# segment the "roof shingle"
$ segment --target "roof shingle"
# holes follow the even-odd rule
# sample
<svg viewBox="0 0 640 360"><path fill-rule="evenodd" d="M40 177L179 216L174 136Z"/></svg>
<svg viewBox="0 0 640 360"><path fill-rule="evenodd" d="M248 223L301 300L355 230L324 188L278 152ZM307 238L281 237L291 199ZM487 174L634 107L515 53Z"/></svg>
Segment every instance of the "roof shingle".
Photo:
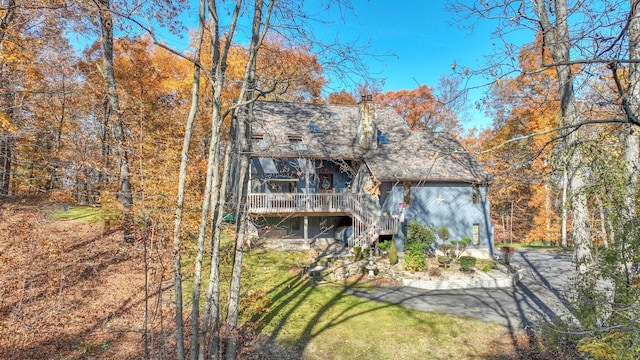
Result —
<svg viewBox="0 0 640 360"><path fill-rule="evenodd" d="M420 131L411 131L405 121L391 108L376 108L376 124L378 131L389 139L388 143L379 143L376 149L366 150L357 144L356 136L359 119L359 109L357 105L334 105L257 101L254 105L254 120L251 133L263 135L266 146L254 150L254 156L263 157L295 157L335 159L363 159L377 178L383 180L450 181L481 182L489 180L489 175L475 159L450 135L442 132ZM302 138L303 146L291 143L291 135Z"/></svg>

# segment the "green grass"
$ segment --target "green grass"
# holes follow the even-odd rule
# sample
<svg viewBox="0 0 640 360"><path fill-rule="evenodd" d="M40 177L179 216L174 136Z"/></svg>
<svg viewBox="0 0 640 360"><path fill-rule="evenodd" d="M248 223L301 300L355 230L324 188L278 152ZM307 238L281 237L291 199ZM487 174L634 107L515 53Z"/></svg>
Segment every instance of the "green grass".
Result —
<svg viewBox="0 0 640 360"><path fill-rule="evenodd" d="M119 218L120 213L115 210L105 210L100 207L88 206L70 206L67 210L61 209L54 211L51 215L54 220L72 220L81 221L87 223L96 223L108 221L112 223Z"/></svg>
<svg viewBox="0 0 640 360"><path fill-rule="evenodd" d="M312 285L303 270L310 262L310 256L303 252L263 250L258 248L244 253L243 266L240 322L254 329L279 346L285 346L305 359L498 359L509 357L495 356L509 352L501 344L508 343L511 338L506 328L497 324L489 324L480 321L406 309L396 304L368 301L345 293L346 287L371 288L371 285L363 283ZM223 317L226 312L228 288L233 247L226 236L222 241L221 258L221 313ZM194 251L187 251L183 259L184 290L185 304L190 304L191 278ZM203 305L209 266L205 259L203 274ZM188 247L194 246L195 239L190 239Z"/></svg>
<svg viewBox="0 0 640 360"><path fill-rule="evenodd" d="M305 254L293 252L256 251L245 255L245 269L243 273L243 320L278 343L304 351L305 358L316 359L445 359L488 358L482 355L492 352L492 342L504 335L504 328L498 325L484 323L479 321L405 309L397 305L363 300L345 293L345 287L360 285L356 283L348 285L332 284L313 286L302 274L302 266L309 260Z"/></svg>

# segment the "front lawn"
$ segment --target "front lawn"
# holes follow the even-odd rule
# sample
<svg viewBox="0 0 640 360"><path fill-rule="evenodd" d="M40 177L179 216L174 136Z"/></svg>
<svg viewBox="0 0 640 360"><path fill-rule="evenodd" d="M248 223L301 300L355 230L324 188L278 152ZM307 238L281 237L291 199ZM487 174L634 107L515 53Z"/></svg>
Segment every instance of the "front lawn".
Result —
<svg viewBox="0 0 640 360"><path fill-rule="evenodd" d="M258 250L246 255L245 260L244 284L245 304L244 318L263 334L272 340L285 345L309 359L478 359L507 358L513 351L510 335L504 327L479 321L411 310L393 304L370 302L344 293L345 287L362 286L363 283L312 285L302 272L303 266L309 257L303 253ZM248 301L246 297L253 297L253 301Z"/></svg>

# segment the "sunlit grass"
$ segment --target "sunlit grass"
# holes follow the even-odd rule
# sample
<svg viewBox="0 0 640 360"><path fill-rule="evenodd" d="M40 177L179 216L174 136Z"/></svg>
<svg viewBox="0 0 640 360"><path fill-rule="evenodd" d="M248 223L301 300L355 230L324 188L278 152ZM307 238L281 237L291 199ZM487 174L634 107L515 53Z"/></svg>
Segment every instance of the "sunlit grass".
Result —
<svg viewBox="0 0 640 360"><path fill-rule="evenodd" d="M344 293L344 286L358 286L358 284L347 285L333 284L313 286L302 272L303 266L308 259L307 254L294 252L256 251L245 256L245 269L243 274L244 294L254 296L253 306L246 307L243 317L264 334L277 341L304 351L306 358L315 359L452 359L484 358L493 351L492 342L503 337L505 330L502 326L449 316L406 309L398 305L364 300ZM253 304L245 298L245 305Z"/></svg>
<svg viewBox="0 0 640 360"><path fill-rule="evenodd" d="M64 208L54 211L51 215L54 220L72 220L81 221L87 223L98 223L107 221L113 223L119 218L119 212L115 210L106 210L100 207L88 206L69 206L68 208Z"/></svg>
<svg viewBox="0 0 640 360"><path fill-rule="evenodd" d="M244 252L243 263L240 322L256 330L276 343L292 348L294 352L304 354L304 359L495 359L497 353L508 352L503 345L510 338L505 328L496 324L488 324L480 321L406 309L396 304L380 303L361 299L345 293L345 287L365 288L372 286L360 283L313 285L306 276L305 269L312 259L310 253L289 251L276 251L257 248ZM221 315L225 317L228 295L228 287L233 248L230 238L231 232L226 232L221 250L220 305ZM192 283L188 274L192 273L195 238L187 246L188 250L183 259L185 282L185 305L189 307ZM203 305L209 270L209 261L206 256L203 265L203 296L199 302Z"/></svg>

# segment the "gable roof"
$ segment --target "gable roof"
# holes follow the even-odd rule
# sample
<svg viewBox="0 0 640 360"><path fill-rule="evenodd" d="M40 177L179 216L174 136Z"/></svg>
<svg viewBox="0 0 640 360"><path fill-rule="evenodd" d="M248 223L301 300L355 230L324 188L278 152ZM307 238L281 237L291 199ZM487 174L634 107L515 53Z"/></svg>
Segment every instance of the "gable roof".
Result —
<svg viewBox="0 0 640 360"><path fill-rule="evenodd" d="M399 143L395 142L382 146L368 152L365 160L371 171L379 180L414 181L449 181L482 182L489 181L490 176L471 154L464 149L459 142L450 135L444 132L422 131L411 131L411 134Z"/></svg>
<svg viewBox="0 0 640 360"><path fill-rule="evenodd" d="M322 158L364 159L366 151L357 144L356 135L359 118L359 109L357 105L335 105L258 101L254 105L254 114L255 120L252 126L252 134L258 134L263 135L267 146L262 149L253 149L256 156L268 156ZM385 134L389 133L396 137L395 141L409 135L410 131L405 122L390 108L376 109L377 126L379 130ZM304 151L294 150L287 140L289 136L301 136L305 147Z"/></svg>
<svg viewBox="0 0 640 360"><path fill-rule="evenodd" d="M475 159L450 135L442 132L412 131L401 117L391 108L376 108L376 124L378 131L388 139L388 143L379 143L376 149L365 150L357 144L356 136L359 119L359 105L336 105L257 101L254 105L254 122L252 126L252 134L264 137L264 145L259 148L253 147L254 157L300 157L322 159L339 159L364 160L375 176L381 180L452 181L481 182L489 180L489 175Z"/></svg>

